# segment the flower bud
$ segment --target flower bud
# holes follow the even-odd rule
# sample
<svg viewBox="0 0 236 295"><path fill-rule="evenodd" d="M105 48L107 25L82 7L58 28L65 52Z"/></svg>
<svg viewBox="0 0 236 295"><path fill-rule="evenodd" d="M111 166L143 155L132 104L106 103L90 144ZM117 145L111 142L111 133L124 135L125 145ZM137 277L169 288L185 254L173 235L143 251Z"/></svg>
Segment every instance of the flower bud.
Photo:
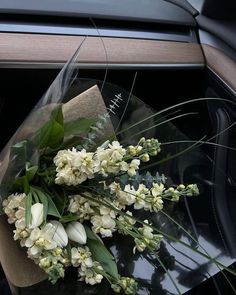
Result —
<svg viewBox="0 0 236 295"><path fill-rule="evenodd" d="M50 264L50 259L47 257L40 259L39 265L40 267L45 269L50 267L51 263Z"/></svg>
<svg viewBox="0 0 236 295"><path fill-rule="evenodd" d="M129 155L134 156L136 155L136 148L134 146L130 145L129 147L128 145L127 151Z"/></svg>
<svg viewBox="0 0 236 295"><path fill-rule="evenodd" d="M185 188L186 187L182 184L180 184L177 188L178 191L183 191Z"/></svg>
<svg viewBox="0 0 236 295"><path fill-rule="evenodd" d="M137 144L142 145L144 144L146 140L145 137L143 137L138 141L140 142Z"/></svg>
<svg viewBox="0 0 236 295"><path fill-rule="evenodd" d="M175 189L172 187L170 187L167 191L167 192L172 193L174 193Z"/></svg>
<svg viewBox="0 0 236 295"><path fill-rule="evenodd" d="M31 206L31 219L30 228L35 228L40 226L43 222L43 208L44 210L43 204L39 203L35 203L35 204Z"/></svg>
<svg viewBox="0 0 236 295"><path fill-rule="evenodd" d="M157 150L154 150L150 151L150 153L151 156L155 156L159 153L158 152Z"/></svg>
<svg viewBox="0 0 236 295"><path fill-rule="evenodd" d="M144 162L148 162L150 159L149 155L146 153L141 155L140 154L139 159Z"/></svg>
<svg viewBox="0 0 236 295"><path fill-rule="evenodd" d="M82 244L86 244L87 238L87 236L83 225L79 222L72 222L67 226L66 231L68 236L70 240L78 243L84 245Z"/></svg>
<svg viewBox="0 0 236 295"><path fill-rule="evenodd" d="M53 240L57 243L58 247L62 248L67 246L68 242L68 237L66 232L63 226L60 222L56 221L50 221L50 222L55 228L55 232L53 236Z"/></svg>
<svg viewBox="0 0 236 295"><path fill-rule="evenodd" d="M143 149L143 147L139 145L136 147L136 153L139 154Z"/></svg>

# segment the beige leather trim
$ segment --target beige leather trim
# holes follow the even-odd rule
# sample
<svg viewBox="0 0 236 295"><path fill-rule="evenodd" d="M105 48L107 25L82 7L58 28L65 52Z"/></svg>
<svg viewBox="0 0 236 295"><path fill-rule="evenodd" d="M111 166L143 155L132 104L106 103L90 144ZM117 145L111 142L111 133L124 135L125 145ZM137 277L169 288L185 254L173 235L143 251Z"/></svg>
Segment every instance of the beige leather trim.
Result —
<svg viewBox="0 0 236 295"><path fill-rule="evenodd" d="M80 63L98 63L125 64L127 63L144 64L204 64L203 56L200 45L195 43L164 41L146 40L123 38L116 38L104 37L102 42L100 37L87 37L80 51L79 60ZM8 33L0 33L0 62L28 62L63 63L67 61L85 37L80 36L56 35L29 34ZM107 58L104 50L103 43L106 46Z"/></svg>
<svg viewBox="0 0 236 295"><path fill-rule="evenodd" d="M221 80L233 90L233 92L236 92L236 62L227 56L221 51L209 45L207 45L203 44L202 46L204 54L206 59L207 65L214 73L218 75Z"/></svg>

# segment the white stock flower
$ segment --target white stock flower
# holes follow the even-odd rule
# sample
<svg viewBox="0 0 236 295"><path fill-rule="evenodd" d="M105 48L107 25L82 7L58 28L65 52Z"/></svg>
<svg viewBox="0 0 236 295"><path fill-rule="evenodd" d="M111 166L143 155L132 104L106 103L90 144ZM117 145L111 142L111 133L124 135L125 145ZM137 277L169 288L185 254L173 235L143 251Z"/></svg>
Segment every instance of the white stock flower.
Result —
<svg viewBox="0 0 236 295"><path fill-rule="evenodd" d="M133 159L129 165L127 172L129 175L129 176L133 176L136 175L136 170L140 169L139 168L140 162L141 161L137 159Z"/></svg>
<svg viewBox="0 0 236 295"><path fill-rule="evenodd" d="M118 222L119 232L123 234L127 235L127 230L132 229L133 225L137 222L136 221L133 217L132 219L132 212L128 211L124 212L131 217L125 216L120 215L117 220L118 220Z"/></svg>
<svg viewBox="0 0 236 295"><path fill-rule="evenodd" d="M56 176L55 183L60 185L63 184L76 186L87 180L87 178L93 178L93 166L92 153L88 153L84 150L79 152L74 148L71 150L60 150L54 158L54 163L56 166L56 172L57 172Z"/></svg>
<svg viewBox="0 0 236 295"><path fill-rule="evenodd" d="M87 236L83 225L79 222L75 222L77 221L69 223L69 224L66 228L66 232L70 240L78 243L84 245L82 244L86 244L87 238Z"/></svg>
<svg viewBox="0 0 236 295"><path fill-rule="evenodd" d="M134 249L133 247L133 252L135 255L136 249L140 252L143 252L146 248L147 245L140 239L136 238L134 239L135 245Z"/></svg>
<svg viewBox="0 0 236 295"><path fill-rule="evenodd" d="M30 226L28 226L32 229L40 226L43 222L43 214L44 208L43 204L39 203L35 203L35 204L31 206L31 219Z"/></svg>
<svg viewBox="0 0 236 295"><path fill-rule="evenodd" d="M101 283L103 276L95 271L94 268L89 268L85 266L82 265L79 269L78 267L78 273L80 277L80 281L84 281L88 284L92 285ZM96 269L103 270L102 266L97 262L95 261L93 264L93 265Z"/></svg>
<svg viewBox="0 0 236 295"><path fill-rule="evenodd" d="M14 232L14 240L20 240L20 243L23 248L25 245L26 238L28 238L30 234L30 229L26 227L25 218L23 218L21 219L16 221L15 224L16 229L12 232Z"/></svg>
<svg viewBox="0 0 236 295"><path fill-rule="evenodd" d="M101 237L111 237L113 232L116 230L116 223L113 218L109 215L93 215L91 219L91 223L93 224L92 229L95 233L99 233L103 236Z"/></svg>
<svg viewBox="0 0 236 295"><path fill-rule="evenodd" d="M118 141L114 141L110 144L109 144L108 148L104 149L103 147L98 147L95 153L94 171L107 177L108 173L116 174L120 172L118 171L127 171L129 166L126 162L122 161L123 158L126 153L126 150L122 147Z"/></svg>
<svg viewBox="0 0 236 295"><path fill-rule="evenodd" d="M108 215L112 218L114 219L116 216L116 215L115 211L106 206L101 205L99 208L100 214L103 215Z"/></svg>
<svg viewBox="0 0 236 295"><path fill-rule="evenodd" d="M93 265L92 256L91 252L90 252L88 247L83 248L81 247L76 247L78 248L73 247L71 250L71 262L74 267L78 267L82 265L83 266L88 267L92 267Z"/></svg>
<svg viewBox="0 0 236 295"><path fill-rule="evenodd" d="M149 224L148 220L144 220L144 222L148 225L143 225L143 227L138 229L143 233L144 237L151 240L152 238L153 240L153 236L154 236L152 232L153 232L153 230L149 225Z"/></svg>
<svg viewBox="0 0 236 295"><path fill-rule="evenodd" d="M120 184L116 182L112 182L109 186L109 187L111 194L116 194L117 195L121 190Z"/></svg>
<svg viewBox="0 0 236 295"><path fill-rule="evenodd" d="M25 199L26 195L24 193L22 194L13 194L11 195L6 199L2 203L5 214L8 216L8 222L11 224L24 217L25 215Z"/></svg>
<svg viewBox="0 0 236 295"><path fill-rule="evenodd" d="M94 173L93 169L94 165L94 161L93 159L94 153L88 152L87 153L85 149L81 150L83 151L77 152L77 154L74 161L73 166L80 170L82 175L84 173L87 177L88 178L92 178L94 177Z"/></svg>
<svg viewBox="0 0 236 295"><path fill-rule="evenodd" d="M127 171L129 168L129 164L127 162L123 161L122 161L120 162L119 163L119 167L120 171Z"/></svg>
<svg viewBox="0 0 236 295"><path fill-rule="evenodd" d="M72 167L68 167L58 172L57 173L55 181L55 183L60 185L65 184L69 186L76 186L82 183L87 180L87 176L86 174L81 172L78 168Z"/></svg>
<svg viewBox="0 0 236 295"><path fill-rule="evenodd" d="M109 146L111 154L110 156L113 161L118 162L116 161L121 161L126 153L126 151L118 141L113 141L111 145L110 143Z"/></svg>
<svg viewBox="0 0 236 295"><path fill-rule="evenodd" d="M123 222L129 224L129 225L133 225L137 222L136 221L133 217L132 219L133 215L132 212L128 211L124 212L131 217L125 216L120 215L118 218L119 221L123 223Z"/></svg>
<svg viewBox="0 0 236 295"><path fill-rule="evenodd" d="M57 243L53 240L53 237L55 230L54 226L52 224L48 223L49 224L46 224L44 228L41 229L37 228L33 229L29 237L28 237L25 242L25 246L30 249L28 249L28 253L29 257L38 257L39 254L44 250L51 250L57 247Z"/></svg>
<svg viewBox="0 0 236 295"><path fill-rule="evenodd" d="M54 158L54 164L55 164L57 168L56 170L57 172L67 167L71 167L74 160L76 156L77 152L75 148L71 149L73 150L60 150Z"/></svg>
<svg viewBox="0 0 236 295"><path fill-rule="evenodd" d="M92 215L94 212L93 208L94 204L90 201L80 195L73 195L75 196L70 196L70 200L68 208L68 211L77 215L78 217L78 221L79 219L81 223L82 222L85 220L89 220ZM90 196L92 195L86 191L84 194L88 194Z"/></svg>
<svg viewBox="0 0 236 295"><path fill-rule="evenodd" d="M95 157L97 162L96 163L96 164L100 164L98 163L101 162L105 160L109 160L110 154L108 150L103 148L104 147L98 147L95 153Z"/></svg>
<svg viewBox="0 0 236 295"><path fill-rule="evenodd" d="M165 189L163 184L161 183L162 184L153 183L152 186L153 186L151 190L153 196L155 197L159 196L163 193L164 189Z"/></svg>
<svg viewBox="0 0 236 295"><path fill-rule="evenodd" d="M120 171L119 164L111 162L109 162L107 168L107 172L113 174L118 174Z"/></svg>
<svg viewBox="0 0 236 295"><path fill-rule="evenodd" d="M136 200L134 206L135 210L136 208L137 210L142 209L147 205L146 201L146 197L149 193L149 191L146 187L145 185L141 184L140 183L138 190L136 192Z"/></svg>
<svg viewBox="0 0 236 295"><path fill-rule="evenodd" d="M15 222L15 226L17 230L18 228L21 229L25 229L26 227L26 225L25 218L21 218L23 219L20 219Z"/></svg>
<svg viewBox="0 0 236 295"><path fill-rule="evenodd" d="M130 206L131 205L135 203L136 197L136 192L133 186L131 186L128 184L129 185L125 185L124 191L119 193L118 196L118 201L124 205Z"/></svg>
<svg viewBox="0 0 236 295"><path fill-rule="evenodd" d="M117 198L117 201L119 205L118 207L125 208L123 207L128 206L134 204L134 203L136 199L136 192L134 188L128 184L127 186L126 184L123 192L122 190L119 183L113 182L109 185L109 187L111 194L115 194Z"/></svg>
<svg viewBox="0 0 236 295"><path fill-rule="evenodd" d="M153 197L151 204L152 210L150 210L150 211L154 210L152 211L156 212L163 209L163 203L164 203L162 198L159 196L159 197L157 196L155 197Z"/></svg>
<svg viewBox="0 0 236 295"><path fill-rule="evenodd" d="M54 227L54 234L52 238L56 242L58 247L63 248L67 246L68 242L68 236L63 226L60 222L56 221L50 221L50 222Z"/></svg>

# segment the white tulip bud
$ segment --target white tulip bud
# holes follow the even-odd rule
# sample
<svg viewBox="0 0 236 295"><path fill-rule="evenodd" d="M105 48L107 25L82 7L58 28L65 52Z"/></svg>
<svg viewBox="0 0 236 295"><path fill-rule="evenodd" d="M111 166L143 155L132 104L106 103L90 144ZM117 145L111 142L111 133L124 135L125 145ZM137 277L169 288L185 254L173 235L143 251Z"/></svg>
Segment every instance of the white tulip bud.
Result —
<svg viewBox="0 0 236 295"><path fill-rule="evenodd" d="M56 221L50 221L50 222L55 228L55 232L52 238L56 243L57 243L58 247L62 248L67 246L68 242L68 237L66 232L63 226L60 222Z"/></svg>
<svg viewBox="0 0 236 295"><path fill-rule="evenodd" d="M30 228L35 228L40 226L43 222L43 212L44 208L43 204L39 203L35 203L35 204L31 206L31 219Z"/></svg>
<svg viewBox="0 0 236 295"><path fill-rule="evenodd" d="M87 236L83 225L79 222L72 222L67 226L66 231L68 236L70 240L78 243L84 245L82 244L86 244L87 238Z"/></svg>

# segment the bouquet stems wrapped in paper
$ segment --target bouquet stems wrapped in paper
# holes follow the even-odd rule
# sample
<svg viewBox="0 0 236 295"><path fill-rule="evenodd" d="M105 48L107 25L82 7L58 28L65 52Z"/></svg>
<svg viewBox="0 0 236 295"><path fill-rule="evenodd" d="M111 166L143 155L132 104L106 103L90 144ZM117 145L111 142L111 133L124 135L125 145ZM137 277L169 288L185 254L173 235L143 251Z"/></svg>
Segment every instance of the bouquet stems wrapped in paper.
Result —
<svg viewBox="0 0 236 295"><path fill-rule="evenodd" d="M182 141L184 137L161 112L157 113L138 99L114 90L112 96L103 100L99 87L95 85L73 98L67 94L78 84L76 63L78 51L68 63L67 63L46 93L3 151L1 157L1 203L3 215L0 224L0 261L8 279L14 286L23 287L34 285L46 279L53 284L46 290L56 290L62 279L73 278L75 287L68 287L62 291L76 293L78 289L83 294L98 294L101 290L107 294L115 293L134 294L157 294L165 289L172 294L179 294L188 288L182 286L175 272L175 258L170 253L171 247L186 254L179 263L188 267L188 257L192 255L192 259L199 259L201 264L210 263L215 269L212 273L225 268L228 272L234 273L203 248L192 232L191 225L184 221L176 206L181 199L190 198L198 198L199 189L196 183L177 183L168 175L164 175L158 170L161 164L195 147L196 143L169 156L162 156L162 143L156 135L156 127L162 125L161 139L168 137L170 133ZM71 275L70 270L75 268L76 276Z"/></svg>

